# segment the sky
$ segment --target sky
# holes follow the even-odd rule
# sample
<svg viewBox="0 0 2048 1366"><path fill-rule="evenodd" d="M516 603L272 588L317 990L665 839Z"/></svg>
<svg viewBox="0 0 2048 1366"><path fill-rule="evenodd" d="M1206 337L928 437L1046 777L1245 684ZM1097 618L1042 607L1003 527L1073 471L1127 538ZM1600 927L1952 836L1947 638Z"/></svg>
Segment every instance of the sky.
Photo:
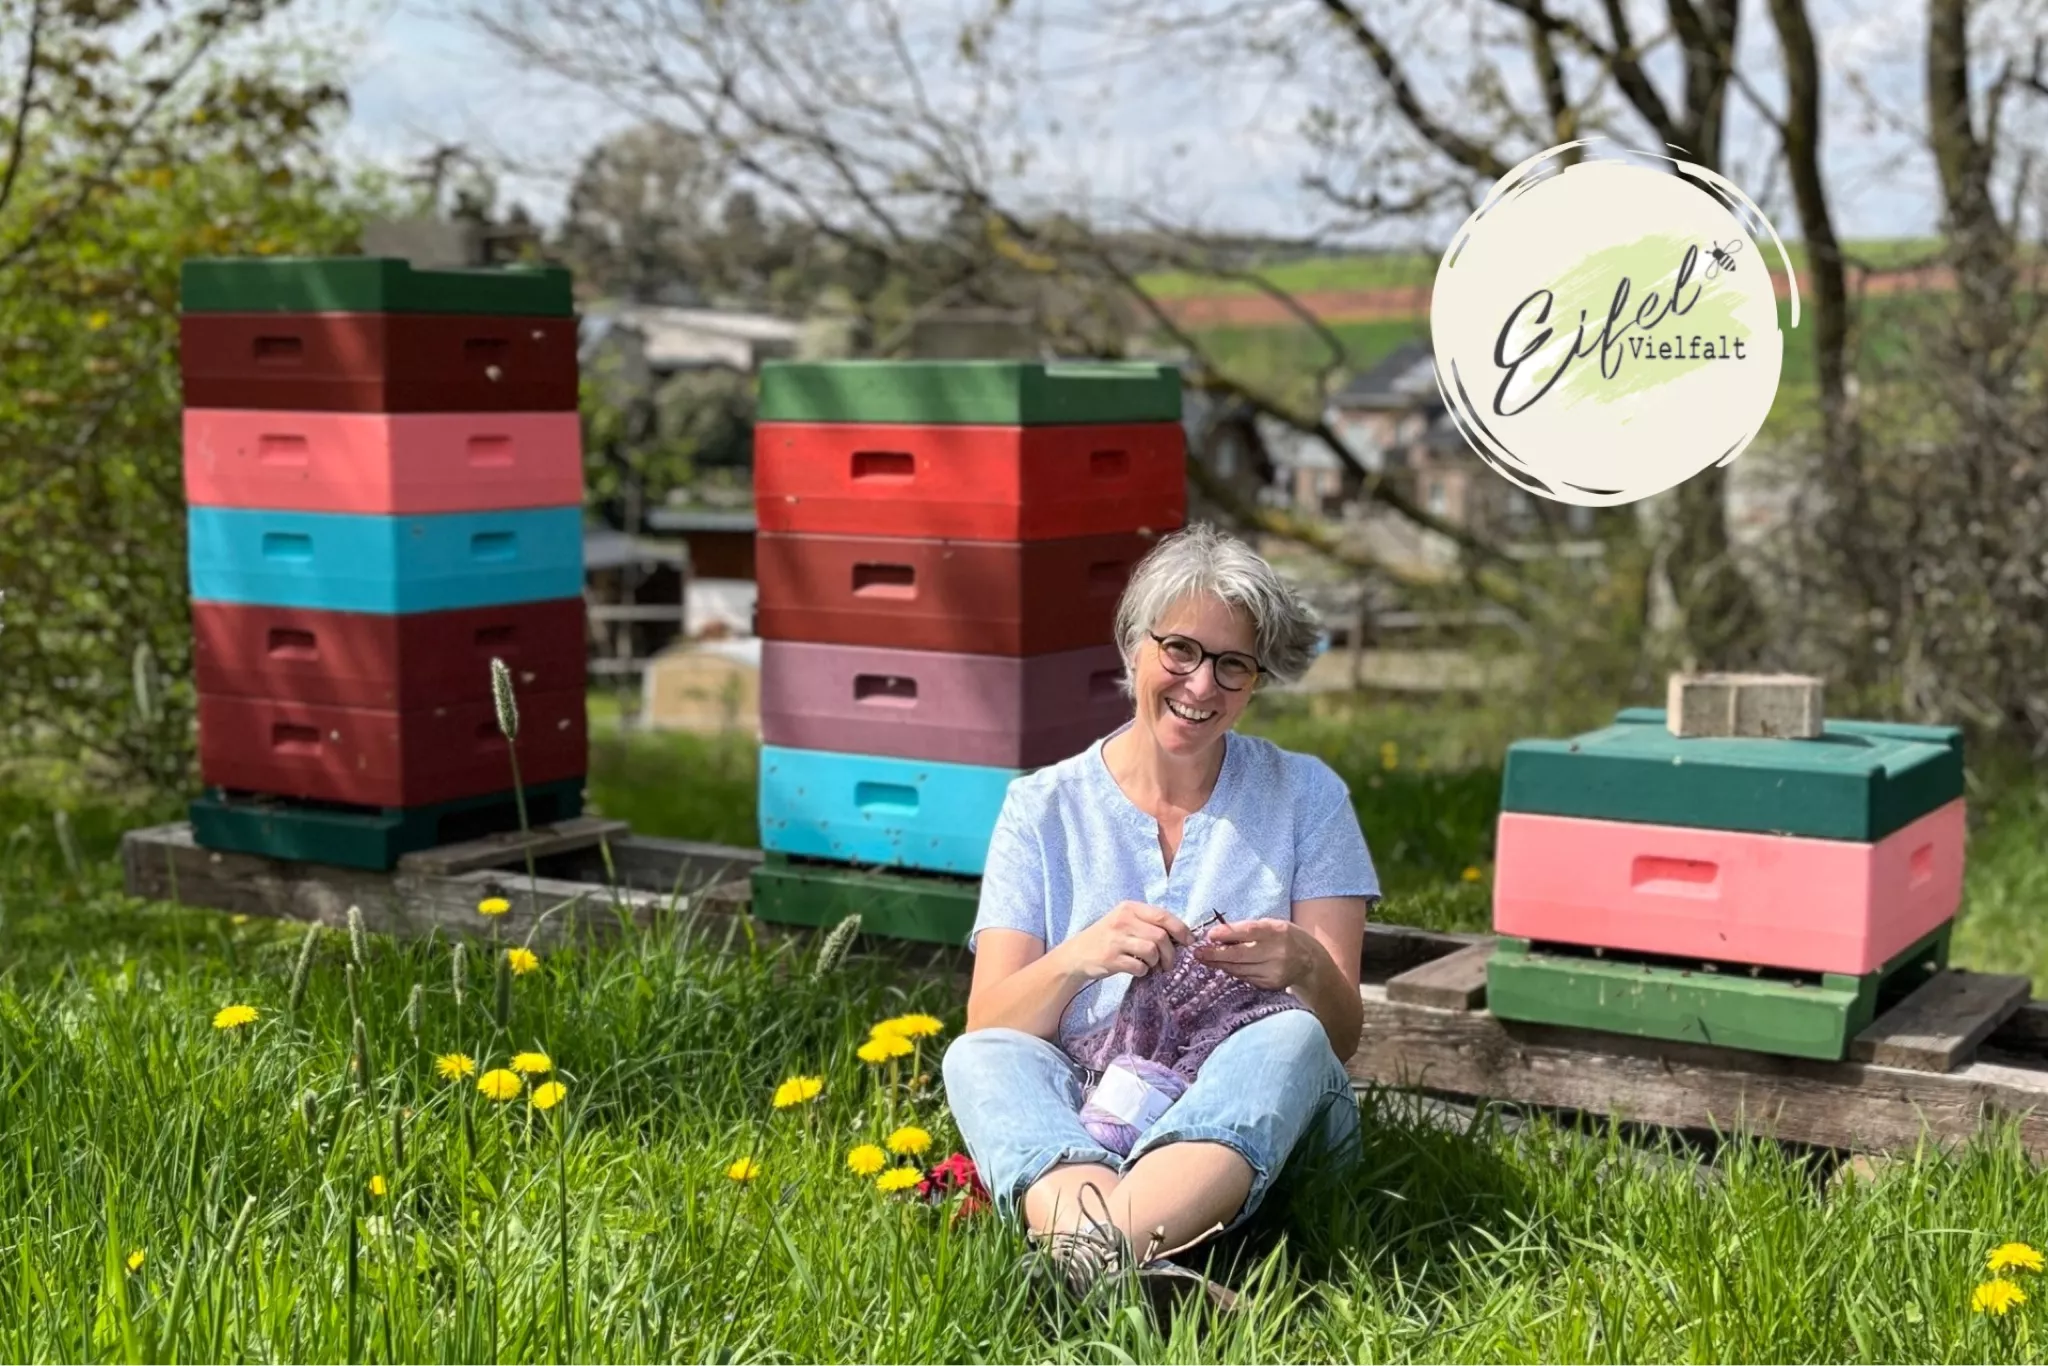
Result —
<svg viewBox="0 0 2048 1366"><path fill-rule="evenodd" d="M1321 220L1326 207L1299 184L1312 161L1295 124L1319 90L1373 88L1347 59L1294 75L1181 66L1148 56L1142 38L1084 17L1066 0L1065 20L1031 46L1050 91L1019 114L1015 135L1034 146L1036 162L1012 188L1050 203L1146 203L1162 215L1210 229L1295 235ZM376 0L344 5L349 39L334 41L347 66L352 112L342 146L352 156L394 166L441 142L468 141L512 158L526 170L504 181L508 193L544 222L557 221L568 174L594 142L629 122L623 112L521 70L462 18L458 0ZM1825 171L1835 198L1838 233L1854 238L1930 235L1935 226L1935 184L1922 144L1920 6L1897 0L1809 0L1823 52L1827 111ZM1727 170L1790 238L1798 225L1781 181L1766 172L1772 135L1739 101ZM1762 3L1751 0L1744 31L1745 70L1768 97L1776 95L1775 38ZM1424 26L1452 0L1370 0L1390 34L1427 41L1445 36ZM943 11L966 0L903 0ZM1419 59L1416 82L1428 90L1433 68ZM1442 94L1442 107L1455 117L1457 102Z"/></svg>

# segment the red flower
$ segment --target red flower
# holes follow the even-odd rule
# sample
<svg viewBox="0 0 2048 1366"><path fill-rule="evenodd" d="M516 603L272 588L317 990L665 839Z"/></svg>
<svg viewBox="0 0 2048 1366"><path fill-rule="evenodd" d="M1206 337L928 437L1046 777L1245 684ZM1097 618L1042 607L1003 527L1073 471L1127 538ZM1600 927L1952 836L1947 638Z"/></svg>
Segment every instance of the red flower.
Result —
<svg viewBox="0 0 2048 1366"><path fill-rule="evenodd" d="M970 1216L990 1206L991 1195L981 1181L974 1163L964 1153L954 1153L927 1171L917 1189L919 1197L931 1201L940 1200L951 1194L960 1193L963 1197L954 1217L958 1219Z"/></svg>

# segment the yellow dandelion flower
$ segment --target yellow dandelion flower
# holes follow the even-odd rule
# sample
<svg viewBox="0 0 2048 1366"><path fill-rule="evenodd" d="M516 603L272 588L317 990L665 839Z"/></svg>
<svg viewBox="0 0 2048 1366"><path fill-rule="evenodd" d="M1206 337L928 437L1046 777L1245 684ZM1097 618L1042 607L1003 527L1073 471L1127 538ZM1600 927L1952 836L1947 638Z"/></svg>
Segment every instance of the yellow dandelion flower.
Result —
<svg viewBox="0 0 2048 1366"><path fill-rule="evenodd" d="M909 1040L899 1035L889 1034L872 1038L857 1049L857 1055L862 1061L874 1064L882 1064L892 1059L911 1055L914 1050Z"/></svg>
<svg viewBox="0 0 2048 1366"><path fill-rule="evenodd" d="M495 1069L484 1074L478 1081L478 1089L491 1100L502 1102L515 1098L521 1091L523 1084L514 1072L502 1069Z"/></svg>
<svg viewBox="0 0 2048 1366"><path fill-rule="evenodd" d="M1988 1269L1994 1273L2017 1269L2039 1273L2043 1268L2043 1255L2025 1243L2009 1242L1995 1249L1987 1260Z"/></svg>
<svg viewBox="0 0 2048 1366"><path fill-rule="evenodd" d="M905 1126L890 1134L886 1141L889 1151L900 1156L919 1156L928 1150L932 1142L930 1134L924 1129L913 1126Z"/></svg>
<svg viewBox="0 0 2048 1366"><path fill-rule="evenodd" d="M726 1170L727 1177L736 1182L746 1182L755 1179L760 1170L759 1163L749 1157L743 1157L731 1163Z"/></svg>
<svg viewBox="0 0 2048 1366"><path fill-rule="evenodd" d="M213 1017L213 1027L218 1030L232 1030L253 1022L258 1018L257 1008L243 1004L231 1004L219 1010Z"/></svg>
<svg viewBox="0 0 2048 1366"><path fill-rule="evenodd" d="M516 1053L511 1060L510 1065L513 1071L527 1075L545 1074L551 1071L551 1062L545 1053L534 1051Z"/></svg>
<svg viewBox="0 0 2048 1366"><path fill-rule="evenodd" d="M1997 1278L1978 1285L1973 1292L1971 1306L1973 1311L2004 1315L2013 1307L2026 1302L2027 1296L2019 1286L2009 1280Z"/></svg>
<svg viewBox="0 0 2048 1366"><path fill-rule="evenodd" d="M384 1197L388 1192L388 1185L384 1176L380 1174L373 1174L368 1183L369 1193L374 1197Z"/></svg>
<svg viewBox="0 0 2048 1366"><path fill-rule="evenodd" d="M910 1014L883 1021L872 1028L871 1037L895 1036L912 1039L932 1036L942 1031L943 1023L936 1018L926 1014Z"/></svg>
<svg viewBox="0 0 2048 1366"><path fill-rule="evenodd" d="M566 1088L562 1083L551 1081L536 1087L530 1097L531 1104L536 1108L543 1110L551 1109L563 1099L566 1093Z"/></svg>
<svg viewBox="0 0 2048 1366"><path fill-rule="evenodd" d="M822 1091L822 1078L794 1076L787 1079L778 1086L773 1096L773 1106L777 1109L784 1109L811 1100Z"/></svg>
<svg viewBox="0 0 2048 1366"><path fill-rule="evenodd" d="M479 914L489 917L503 915L509 912L511 908L509 900L502 897L488 897L479 902L477 908Z"/></svg>
<svg viewBox="0 0 2048 1366"><path fill-rule="evenodd" d="M525 975L538 969L540 961L536 954L524 947L514 947L507 950L507 958L511 972L515 975Z"/></svg>
<svg viewBox="0 0 2048 1366"><path fill-rule="evenodd" d="M142 1249L138 1248L131 1251L126 1258L126 1267L130 1273L138 1272L145 1263L145 1254Z"/></svg>
<svg viewBox="0 0 2048 1366"><path fill-rule="evenodd" d="M871 1144L864 1144L851 1149L847 1158L847 1167L857 1176L868 1177L882 1171L888 1164L887 1156L881 1147Z"/></svg>
<svg viewBox="0 0 2048 1366"><path fill-rule="evenodd" d="M449 1081L456 1081L475 1074L476 1064L473 1058L464 1053L456 1052L441 1055L436 1058L435 1065L437 1071L442 1078Z"/></svg>
<svg viewBox="0 0 2048 1366"><path fill-rule="evenodd" d="M893 1193L915 1188L923 1178L916 1169L907 1167L895 1167L884 1173L877 1179L876 1185L879 1190L886 1193Z"/></svg>
<svg viewBox="0 0 2048 1366"><path fill-rule="evenodd" d="M1481 879L1483 875L1481 870L1476 866L1467 866L1460 875L1465 882L1475 882Z"/></svg>

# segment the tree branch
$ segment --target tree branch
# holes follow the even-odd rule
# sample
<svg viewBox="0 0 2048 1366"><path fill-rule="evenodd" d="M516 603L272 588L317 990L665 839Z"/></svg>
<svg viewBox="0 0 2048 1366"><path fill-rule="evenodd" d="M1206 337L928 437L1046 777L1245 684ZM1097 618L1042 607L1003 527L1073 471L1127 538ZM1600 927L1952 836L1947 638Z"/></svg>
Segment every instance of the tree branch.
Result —
<svg viewBox="0 0 2048 1366"><path fill-rule="evenodd" d="M12 131L10 153L4 179L0 179L0 213L4 213L16 183L25 154L26 137L40 55L39 47L44 13L42 0L32 0L32 4L21 90Z"/></svg>
<svg viewBox="0 0 2048 1366"><path fill-rule="evenodd" d="M1487 179L1499 179L1513 168L1491 149L1469 139L1445 126L1426 110L1391 51L1349 0L1321 0L1324 9L1366 54L1388 86L1395 103L1417 133L1463 167Z"/></svg>

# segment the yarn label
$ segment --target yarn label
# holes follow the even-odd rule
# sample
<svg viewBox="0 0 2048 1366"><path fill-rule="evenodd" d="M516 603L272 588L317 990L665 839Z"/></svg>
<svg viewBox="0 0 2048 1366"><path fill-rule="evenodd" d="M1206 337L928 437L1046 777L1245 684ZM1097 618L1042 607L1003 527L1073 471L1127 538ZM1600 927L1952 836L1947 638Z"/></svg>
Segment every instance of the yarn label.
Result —
<svg viewBox="0 0 2048 1366"><path fill-rule="evenodd" d="M1091 1093L1090 1104L1142 1133L1160 1118L1173 1103L1173 1099L1134 1072L1118 1064L1111 1064L1104 1072L1100 1081Z"/></svg>

